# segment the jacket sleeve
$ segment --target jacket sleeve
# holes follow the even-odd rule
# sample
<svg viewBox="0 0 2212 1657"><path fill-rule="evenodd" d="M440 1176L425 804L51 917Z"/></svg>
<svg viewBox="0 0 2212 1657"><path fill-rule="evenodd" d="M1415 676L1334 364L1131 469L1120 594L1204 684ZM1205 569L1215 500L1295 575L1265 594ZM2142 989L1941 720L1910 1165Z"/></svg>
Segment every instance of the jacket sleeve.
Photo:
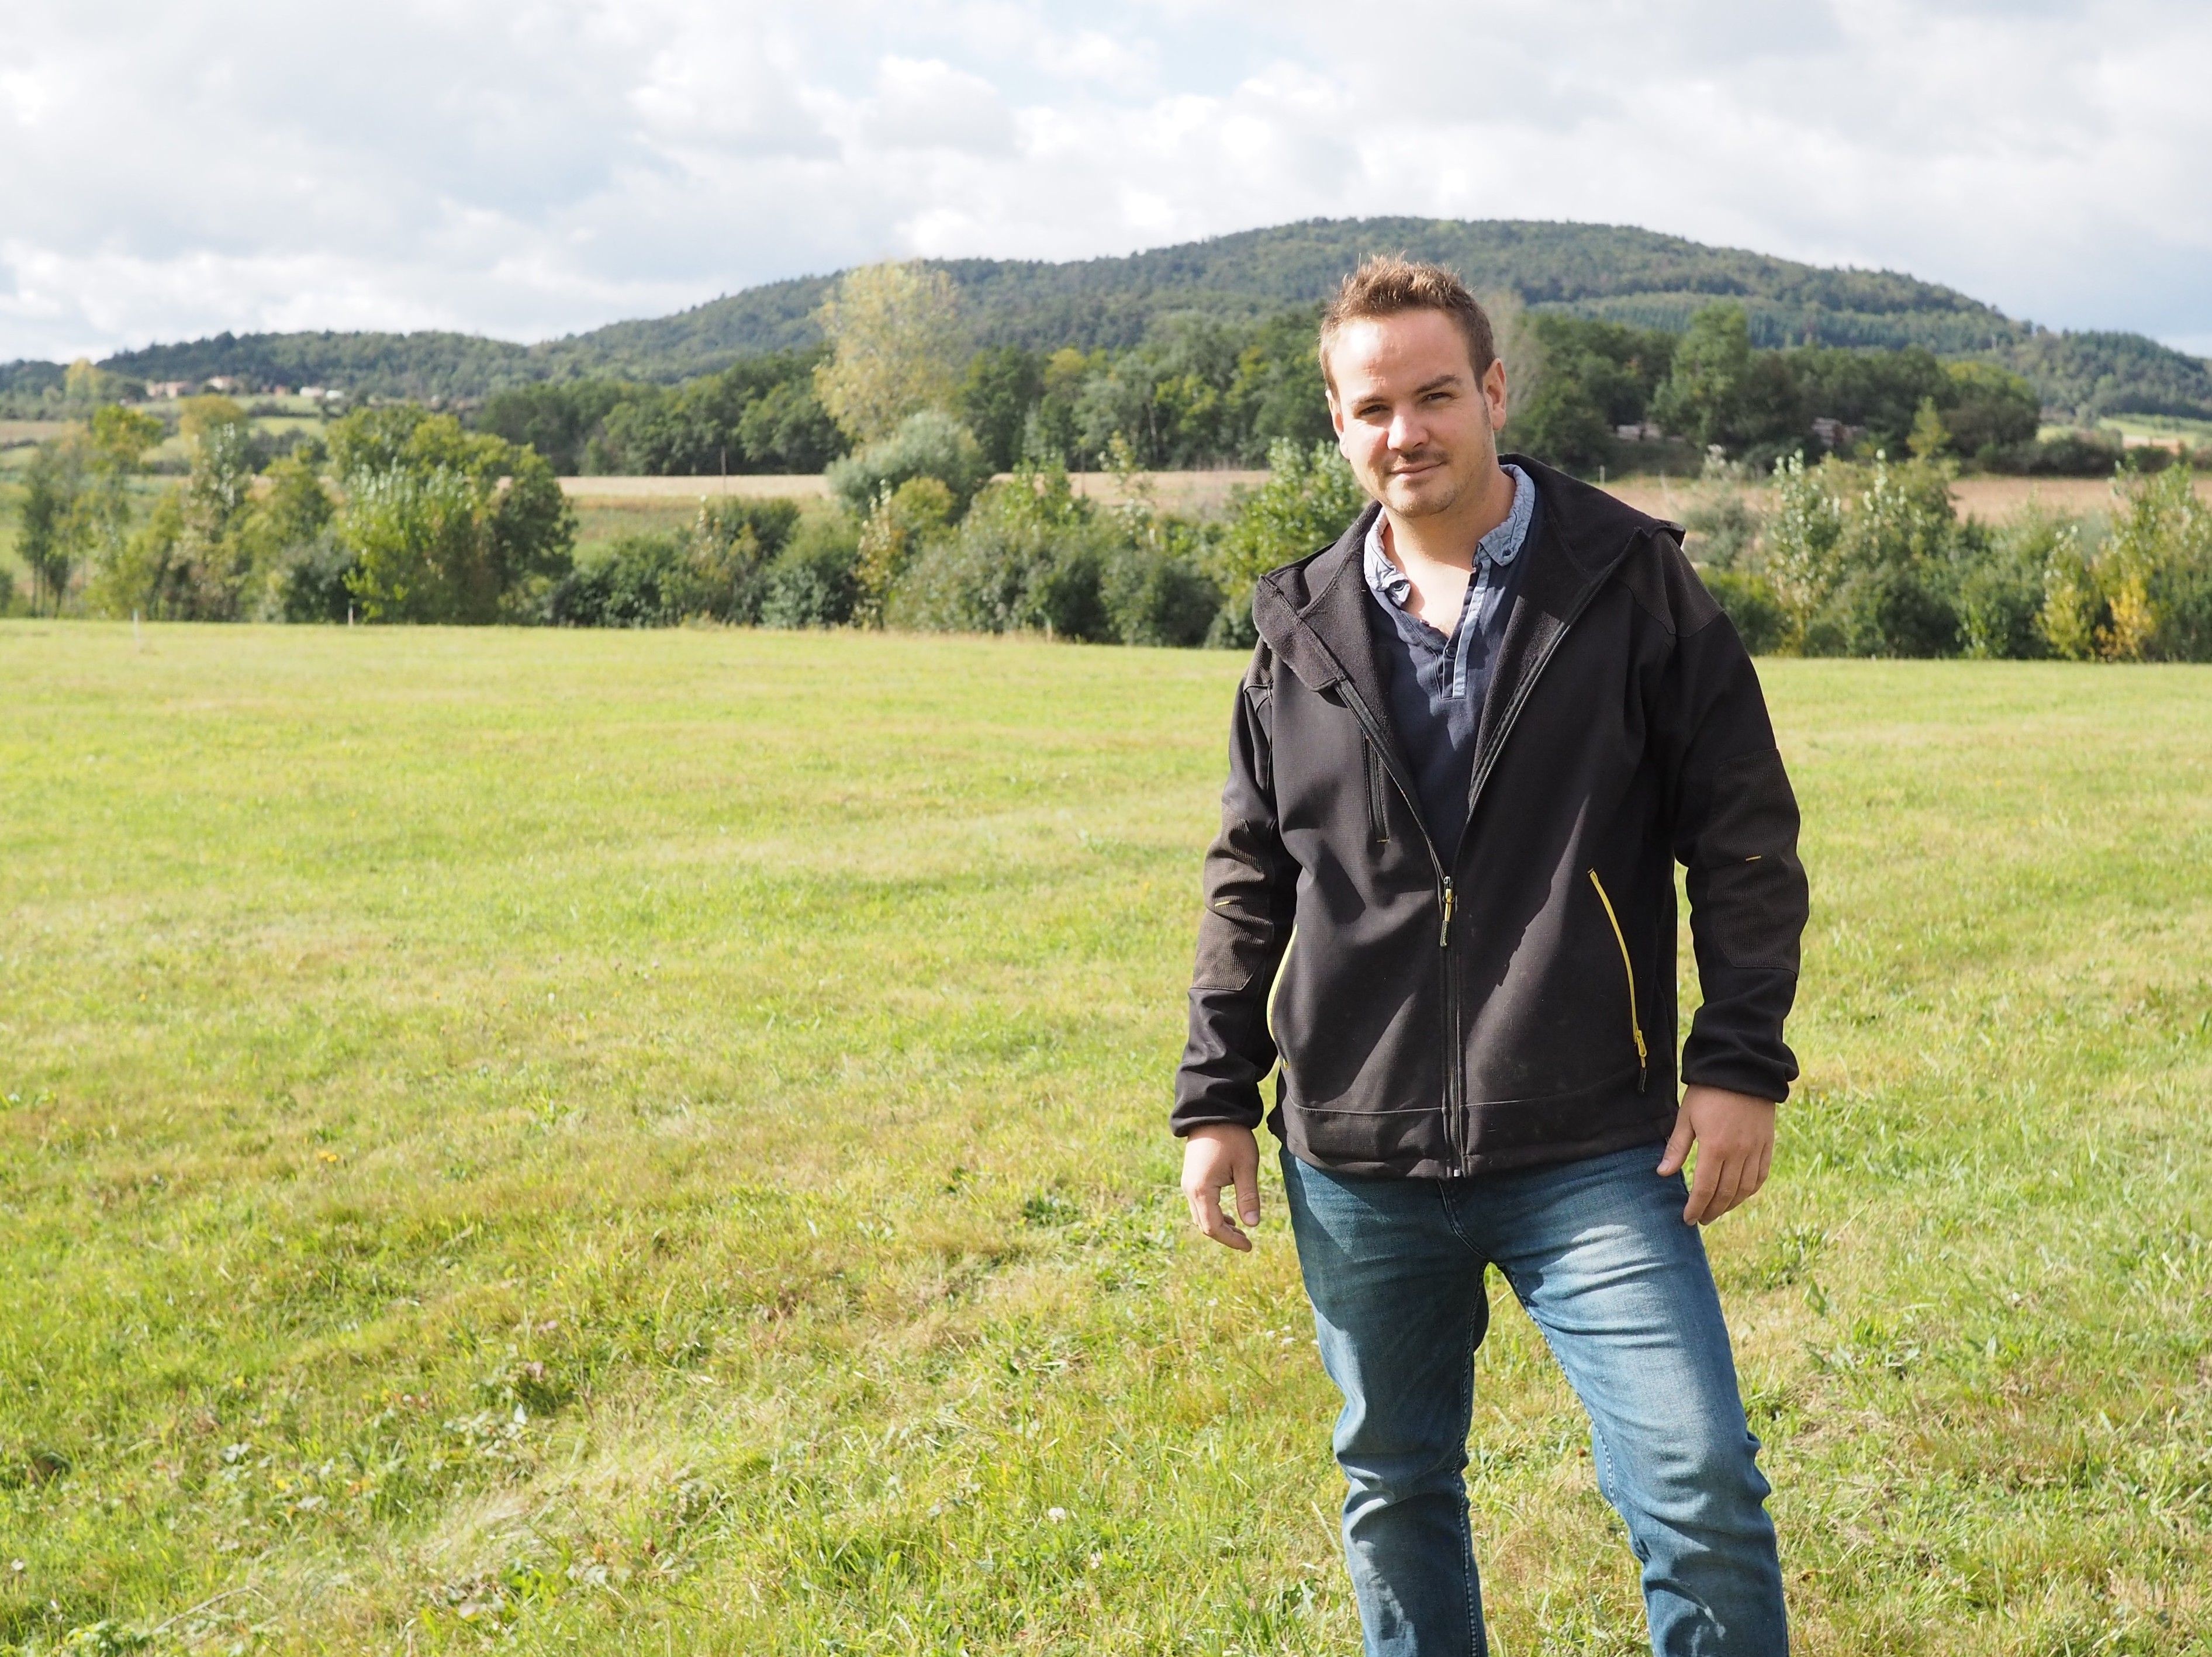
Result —
<svg viewBox="0 0 2212 1657"><path fill-rule="evenodd" d="M1667 776L1672 851L1686 868L1695 956L1703 997L1682 1052L1682 1080L1781 1102L1799 1070L1782 1033L1796 991L1802 935L1808 915L1808 883L1797 853L1799 810L1779 754L1754 667L1734 628L1671 542L1667 548L1672 610L1680 628L1652 723Z"/></svg>
<svg viewBox="0 0 2212 1657"><path fill-rule="evenodd" d="M1271 733L1273 659L1262 642L1239 689L1231 724L1229 776L1224 792L1221 828L1204 858L1204 897L1188 1007L1188 1040L1177 1074L1171 1128L1180 1137L1201 1126L1223 1122L1255 1128L1264 1115L1261 1084L1276 1065L1277 1051L1267 1023L1269 993L1290 937L1295 912L1297 871L1281 840L1274 798Z"/></svg>

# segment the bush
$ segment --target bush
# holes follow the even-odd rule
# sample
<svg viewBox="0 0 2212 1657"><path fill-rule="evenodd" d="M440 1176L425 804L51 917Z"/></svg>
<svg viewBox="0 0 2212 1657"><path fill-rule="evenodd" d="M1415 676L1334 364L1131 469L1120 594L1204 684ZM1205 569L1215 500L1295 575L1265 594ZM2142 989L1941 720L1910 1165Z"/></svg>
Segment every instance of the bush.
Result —
<svg viewBox="0 0 2212 1657"><path fill-rule="evenodd" d="M306 542L284 545L270 568L267 619L303 623L346 622L353 612L354 597L349 582L357 566L354 554L326 530Z"/></svg>
<svg viewBox="0 0 2212 1657"><path fill-rule="evenodd" d="M956 518L991 476L991 467L975 436L951 414L926 409L908 416L890 436L830 465L826 474L830 488L856 518L865 518L878 497L915 477L935 477L951 491Z"/></svg>
<svg viewBox="0 0 2212 1657"><path fill-rule="evenodd" d="M1837 645L1836 653L1861 657L1934 658L1955 653L1960 633L1958 614L1939 576L1923 565L1893 562L1872 565L1852 571L1832 597L1818 621L1820 640Z"/></svg>
<svg viewBox="0 0 2212 1657"><path fill-rule="evenodd" d="M1723 568L1705 569L1700 573L1705 586L1735 627L1747 650L1755 654L1771 653L1780 648L1790 634L1790 619L1777 593L1765 577L1747 570Z"/></svg>
<svg viewBox="0 0 2212 1657"><path fill-rule="evenodd" d="M891 594L910 565L931 543L945 537L955 505L951 489L936 476L916 476L878 494L861 529L858 544L854 618L867 625L882 626Z"/></svg>
<svg viewBox="0 0 2212 1657"><path fill-rule="evenodd" d="M895 625L935 630L972 632L1037 631L1079 640L1109 640L1120 632L1105 598L1104 580L1111 537L1085 501L1073 497L1064 470L1024 470L986 489L976 500L956 533L924 549L892 597L887 617Z"/></svg>
<svg viewBox="0 0 2212 1657"><path fill-rule="evenodd" d="M1960 652L1969 658L2024 659L2045 656L2049 652L2039 622L2045 599L2047 572L2079 535L2074 523L2036 512L2014 521L1988 539L1981 555L1969 560L1962 566L1956 601Z"/></svg>
<svg viewBox="0 0 2212 1657"><path fill-rule="evenodd" d="M721 499L703 501L698 518L685 531L625 537L596 555L586 558L555 587L546 606L546 619L554 626L660 627L699 618L741 625L759 620L766 595L769 563L789 539L799 516L796 504L788 501Z"/></svg>
<svg viewBox="0 0 2212 1657"><path fill-rule="evenodd" d="M811 628L844 625L852 620L858 592L857 574L860 522L836 503L811 503L801 512L787 543L766 569L759 620L763 625L782 628Z"/></svg>
<svg viewBox="0 0 2212 1657"><path fill-rule="evenodd" d="M2197 496L2188 467L2174 467L2155 476L2126 469L2118 476L2119 511L2091 569L2109 620L2098 634L2099 653L2112 660L2212 660L2212 615L2208 615L2207 584L2212 584L2212 509Z"/></svg>
<svg viewBox="0 0 2212 1657"><path fill-rule="evenodd" d="M2125 458L2124 445L2097 434L2078 431L2065 433L2046 440L1984 446L1975 452L1975 464L1984 470L2007 475L2047 476L2109 476Z"/></svg>
<svg viewBox="0 0 2212 1657"><path fill-rule="evenodd" d="M1221 590L1189 550L1147 538L1112 551L1104 565L1102 594L1115 636L1126 645L1191 646L1205 643L1223 605Z"/></svg>
<svg viewBox="0 0 2212 1657"><path fill-rule="evenodd" d="M548 604L548 619L556 626L656 628L677 623L683 619L682 600L686 548L679 535L665 532L623 537L599 555L579 565L557 585Z"/></svg>
<svg viewBox="0 0 2212 1657"><path fill-rule="evenodd" d="M1701 503L1684 515L1685 550L1701 568L1731 570L1748 554L1758 540L1759 520L1742 495L1731 490L1708 502Z"/></svg>

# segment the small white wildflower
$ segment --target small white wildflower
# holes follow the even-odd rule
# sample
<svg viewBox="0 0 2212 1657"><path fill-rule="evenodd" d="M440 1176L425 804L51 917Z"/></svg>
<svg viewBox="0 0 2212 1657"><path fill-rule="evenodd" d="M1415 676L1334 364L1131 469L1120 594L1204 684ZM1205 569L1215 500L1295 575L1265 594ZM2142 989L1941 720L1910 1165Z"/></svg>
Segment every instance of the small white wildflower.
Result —
<svg viewBox="0 0 2212 1657"><path fill-rule="evenodd" d="M1068 1517L1067 1512L1065 1508L1055 1506L1048 1509L1046 1516L1050 1522L1056 1524L1065 1521Z"/></svg>

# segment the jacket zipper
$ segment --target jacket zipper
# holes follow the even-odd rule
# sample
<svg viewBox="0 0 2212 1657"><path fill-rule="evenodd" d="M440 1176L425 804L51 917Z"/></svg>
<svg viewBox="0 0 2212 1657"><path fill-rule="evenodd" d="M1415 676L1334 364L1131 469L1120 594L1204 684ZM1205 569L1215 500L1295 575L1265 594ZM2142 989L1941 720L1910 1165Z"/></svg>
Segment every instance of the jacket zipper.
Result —
<svg viewBox="0 0 2212 1657"><path fill-rule="evenodd" d="M1632 957L1618 916L1594 865L1587 871L1589 878L1600 900L1620 949L1628 989L1631 1033L1638 1060L1638 1093L1644 1091L1648 1071L1648 1049L1638 1012L1637 990Z"/></svg>
<svg viewBox="0 0 2212 1657"><path fill-rule="evenodd" d="M1452 877L1439 854L1418 804L1417 792L1390 762L1388 745L1380 724L1350 680L1340 681L1345 700L1371 748L1405 799L1430 857L1437 880L1439 907L1439 961L1448 1044L1443 1067L1445 1090L1444 1114L1447 1154L1455 1167L1464 1162L1464 1063L1455 984L1449 950L1450 921L1455 901Z"/></svg>
<svg viewBox="0 0 2212 1657"><path fill-rule="evenodd" d="M1516 697L1504 713L1488 757L1471 783L1467 824L1461 837L1472 831L1476 810L1486 784L1531 694L1554 655L1597 588L1590 588L1571 614L1563 618L1559 629L1532 665ZM1464 1086L1465 1054L1456 990L1448 950L1443 951L1445 992L1451 1049L1447 1065L1447 1140L1454 1147L1455 1161L1462 1173L1466 1172ZM1448 942L1450 907L1450 883L1448 873L1444 877L1444 934Z"/></svg>

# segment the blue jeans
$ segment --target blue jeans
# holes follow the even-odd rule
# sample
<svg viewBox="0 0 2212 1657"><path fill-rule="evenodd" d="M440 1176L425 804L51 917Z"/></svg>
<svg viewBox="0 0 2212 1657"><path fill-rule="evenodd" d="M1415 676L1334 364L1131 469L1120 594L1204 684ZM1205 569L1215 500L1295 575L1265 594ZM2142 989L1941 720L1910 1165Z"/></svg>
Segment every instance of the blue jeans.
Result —
<svg viewBox="0 0 2212 1657"><path fill-rule="evenodd" d="M1282 1155L1287 1203L1326 1369L1345 1397L1334 1447L1348 1483L1342 1531L1369 1657L1482 1657L1487 1652L1463 1475L1472 1411L1474 1353L1487 1330L1486 1267L1496 1266L1547 1340L1591 1419L1593 1455L1600 1490L1625 1519L1641 1574L1652 1647L1662 1657L1780 1657L1788 1642L1774 1532L1763 1504L1771 1489L1756 1466L1721 1309L1698 1230L1683 1222L1684 1181L1654 1174L1661 1148L1652 1145L1559 1165L1448 1181L1334 1175Z"/></svg>

